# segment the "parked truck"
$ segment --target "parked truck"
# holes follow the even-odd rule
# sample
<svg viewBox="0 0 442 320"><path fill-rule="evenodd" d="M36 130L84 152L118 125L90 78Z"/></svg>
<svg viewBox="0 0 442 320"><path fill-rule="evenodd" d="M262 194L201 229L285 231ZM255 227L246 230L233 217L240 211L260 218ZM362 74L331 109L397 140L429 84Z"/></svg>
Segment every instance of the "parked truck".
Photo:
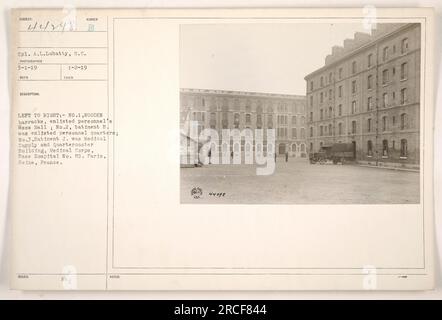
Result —
<svg viewBox="0 0 442 320"><path fill-rule="evenodd" d="M343 164L355 161L355 145L352 143L334 143L334 144L322 146L318 153L310 153L309 156L310 163L314 164L317 163L323 164L328 163L338 164L339 163Z"/></svg>

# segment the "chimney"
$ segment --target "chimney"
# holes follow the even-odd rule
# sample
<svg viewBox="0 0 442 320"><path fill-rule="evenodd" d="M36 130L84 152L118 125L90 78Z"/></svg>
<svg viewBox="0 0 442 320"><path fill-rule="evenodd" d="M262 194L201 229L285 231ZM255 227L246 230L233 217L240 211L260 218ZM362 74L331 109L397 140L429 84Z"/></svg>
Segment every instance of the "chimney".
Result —
<svg viewBox="0 0 442 320"><path fill-rule="evenodd" d="M325 61L325 65L327 65L331 63L332 61L333 63L334 58L333 60L333 56L334 55L330 54L326 56Z"/></svg>
<svg viewBox="0 0 442 320"><path fill-rule="evenodd" d="M336 45L332 47L332 54L335 55L339 55L343 53L344 49L342 46L338 46Z"/></svg>
<svg viewBox="0 0 442 320"><path fill-rule="evenodd" d="M353 48L353 44L354 40L352 39L345 39L344 42L344 49L347 50L351 50Z"/></svg>

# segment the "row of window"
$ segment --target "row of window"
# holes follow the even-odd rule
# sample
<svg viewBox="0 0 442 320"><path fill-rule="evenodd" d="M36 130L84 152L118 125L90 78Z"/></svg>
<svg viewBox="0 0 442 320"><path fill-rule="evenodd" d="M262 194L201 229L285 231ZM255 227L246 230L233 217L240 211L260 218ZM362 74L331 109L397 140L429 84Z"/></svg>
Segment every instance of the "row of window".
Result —
<svg viewBox="0 0 442 320"><path fill-rule="evenodd" d="M333 129L332 124L328 124L328 126L322 126L324 125L319 126L319 136L329 135L333 135ZM399 125L400 130L405 130L409 128L408 117L406 113L402 113L400 116L400 127ZM383 115L381 122L381 130L386 132L389 128L388 123L388 117ZM367 118L367 132L374 132L373 122L373 118ZM351 134L356 134L357 130L357 121L353 120L351 123ZM338 123L338 135L344 135L343 128L343 123ZM392 127L396 126L396 118L394 115L392 118ZM313 127L310 127L310 137L313 137L314 131Z"/></svg>
<svg viewBox="0 0 442 320"><path fill-rule="evenodd" d="M280 138L287 138L288 136L288 128L284 128L277 128L277 137ZM292 139L298 139L298 132L297 128L292 128L291 131L291 135ZM301 128L299 138L301 139L305 139L305 129L303 128Z"/></svg>
<svg viewBox="0 0 442 320"><path fill-rule="evenodd" d="M228 129L229 127L228 113L222 113L222 119L221 123L223 129ZM240 126L240 114L235 112L233 120L233 127L238 129ZM215 129L217 122L216 117L216 113L210 113L210 119L209 123L211 128ZM288 125L288 117L283 115L278 115L277 120L279 125ZM259 113L256 117L256 128L261 129L263 126L263 117ZM267 115L267 128L273 128L273 115ZM250 126L252 123L252 119L251 114L245 114L245 122L246 126ZM296 117L292 117L292 125L298 125ZM300 125L305 125L305 117L301 117ZM204 121L204 115L202 119L194 118L194 120L200 120Z"/></svg>
<svg viewBox="0 0 442 320"><path fill-rule="evenodd" d="M188 108L190 100L195 102L191 106L199 105L203 107L210 106L210 110L216 110L219 106L222 111L229 111L229 103L227 98L225 98L217 105L214 98L210 99L210 103L208 103L208 99L204 98L190 98L186 96L181 96L181 105ZM280 102L276 106L276 110L280 113L304 113L304 106L300 104ZM259 101L256 104L256 113L263 113L263 105L266 104ZM252 112L252 105L250 101L247 101L244 106L245 112ZM241 107L238 99L235 99L233 103L233 110L240 110ZM271 103L267 105L267 113L273 113L275 104Z"/></svg>
<svg viewBox="0 0 442 320"><path fill-rule="evenodd" d="M400 142L400 157L405 158L408 156L408 144L407 139L401 139ZM382 142L382 157L388 157L390 152L390 147L388 142L385 138ZM370 139L367 142L367 156L372 158L373 154L373 143ZM391 149L394 150L396 149L396 144L394 139L392 142Z"/></svg>
<svg viewBox="0 0 442 320"><path fill-rule="evenodd" d="M405 62L401 64L400 80L406 80L408 76L408 63ZM384 85L388 84L390 80L390 76L389 69L385 69L382 73L382 84ZM367 75L367 89L369 90L373 89L374 83L373 85L374 79L373 75ZM351 93L356 95L357 91L357 81L353 80L351 83ZM343 95L343 86L339 85L337 90L338 92L338 96L340 99ZM320 92L319 99L322 104L324 101L324 96L327 96L327 92ZM328 100L331 101L333 96L332 89L328 89ZM310 96L310 102L309 104L311 108L313 105L313 96ZM395 74L395 69L393 66L392 71L393 77Z"/></svg>
<svg viewBox="0 0 442 320"><path fill-rule="evenodd" d="M382 57L383 63L390 59L390 53L391 49L388 45L382 48ZM403 38L401 41L401 54L405 54L409 49L408 38ZM369 53L367 56L367 64L366 62L367 68L373 67L374 62L373 53ZM352 61L351 66L351 73L355 75L358 71L357 66L357 61ZM343 74L343 67L338 69L338 78L342 80ZM332 84L333 75L332 71L328 75L328 84ZM320 87L324 87L324 79L326 79L323 75L320 78ZM313 79L310 83L310 91L314 91L314 84ZM393 44L392 49L393 54L397 53L396 52L396 46Z"/></svg>
<svg viewBox="0 0 442 320"><path fill-rule="evenodd" d="M329 106L327 114L327 109L320 108L319 112L320 116L319 120L323 120L327 118L333 118L333 108ZM407 88L402 88L400 92L400 104L403 105L408 102L408 92ZM369 111L374 109L374 101L373 97L367 97L366 110ZM389 95L385 92L382 96L382 107L385 108L389 107ZM357 107L357 100L352 100L351 105L350 114L355 114L358 112ZM342 104L337 105L337 116L342 116L343 112L342 108ZM313 120L313 112L311 111L309 115L309 121L312 122ZM392 92L392 100L395 101L395 92Z"/></svg>
<svg viewBox="0 0 442 320"><path fill-rule="evenodd" d="M205 122L205 112L193 112L191 120L202 122ZM305 116L299 117L299 122L297 117L292 115L291 120L291 125L305 125ZM289 117L286 115L277 115L277 121L278 125L288 125L288 121ZM228 128L229 124L228 113L223 111L222 116L221 124L222 122L222 128ZM210 113L209 123L211 128L216 128L217 118L217 114L213 112L214 113ZM263 118L262 114L256 114L256 124L257 128L262 128L263 124ZM240 113L234 113L233 122L235 128L239 128L240 122ZM267 127L272 128L273 126L273 115L267 115ZM251 125L252 121L251 114L245 114L245 125ZM186 120L183 112L182 119L183 121Z"/></svg>

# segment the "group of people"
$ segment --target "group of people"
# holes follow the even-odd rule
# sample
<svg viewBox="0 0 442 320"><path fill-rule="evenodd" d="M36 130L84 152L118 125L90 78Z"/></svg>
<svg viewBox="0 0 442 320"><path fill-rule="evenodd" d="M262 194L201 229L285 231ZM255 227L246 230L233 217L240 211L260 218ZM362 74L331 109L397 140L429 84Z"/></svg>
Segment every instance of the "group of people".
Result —
<svg viewBox="0 0 442 320"><path fill-rule="evenodd" d="M288 162L289 156L288 152L285 152L285 162ZM231 158L232 160L234 155L233 149L230 154ZM275 163L277 160L277 155L275 152L274 155ZM209 160L211 156L211 150L209 150L208 154ZM210 164L210 159L209 162Z"/></svg>
<svg viewBox="0 0 442 320"><path fill-rule="evenodd" d="M288 152L285 152L285 162L288 162L289 156ZM277 160L277 155L275 152L274 156L275 158L275 163Z"/></svg>

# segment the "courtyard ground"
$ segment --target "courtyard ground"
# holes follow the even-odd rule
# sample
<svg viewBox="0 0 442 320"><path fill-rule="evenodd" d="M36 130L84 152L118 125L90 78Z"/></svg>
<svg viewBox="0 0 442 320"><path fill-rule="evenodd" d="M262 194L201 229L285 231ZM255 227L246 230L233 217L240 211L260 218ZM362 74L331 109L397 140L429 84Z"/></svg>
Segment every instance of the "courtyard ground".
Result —
<svg viewBox="0 0 442 320"><path fill-rule="evenodd" d="M196 168L181 168L181 203L188 203L262 204L382 204L419 203L419 173L415 172L366 167L355 165L330 165L310 164L306 159L295 159L291 158L286 163L281 157L276 164L276 171L270 176L256 176L256 165L208 165ZM191 190L198 187L202 189L202 196L196 200L191 194Z"/></svg>

